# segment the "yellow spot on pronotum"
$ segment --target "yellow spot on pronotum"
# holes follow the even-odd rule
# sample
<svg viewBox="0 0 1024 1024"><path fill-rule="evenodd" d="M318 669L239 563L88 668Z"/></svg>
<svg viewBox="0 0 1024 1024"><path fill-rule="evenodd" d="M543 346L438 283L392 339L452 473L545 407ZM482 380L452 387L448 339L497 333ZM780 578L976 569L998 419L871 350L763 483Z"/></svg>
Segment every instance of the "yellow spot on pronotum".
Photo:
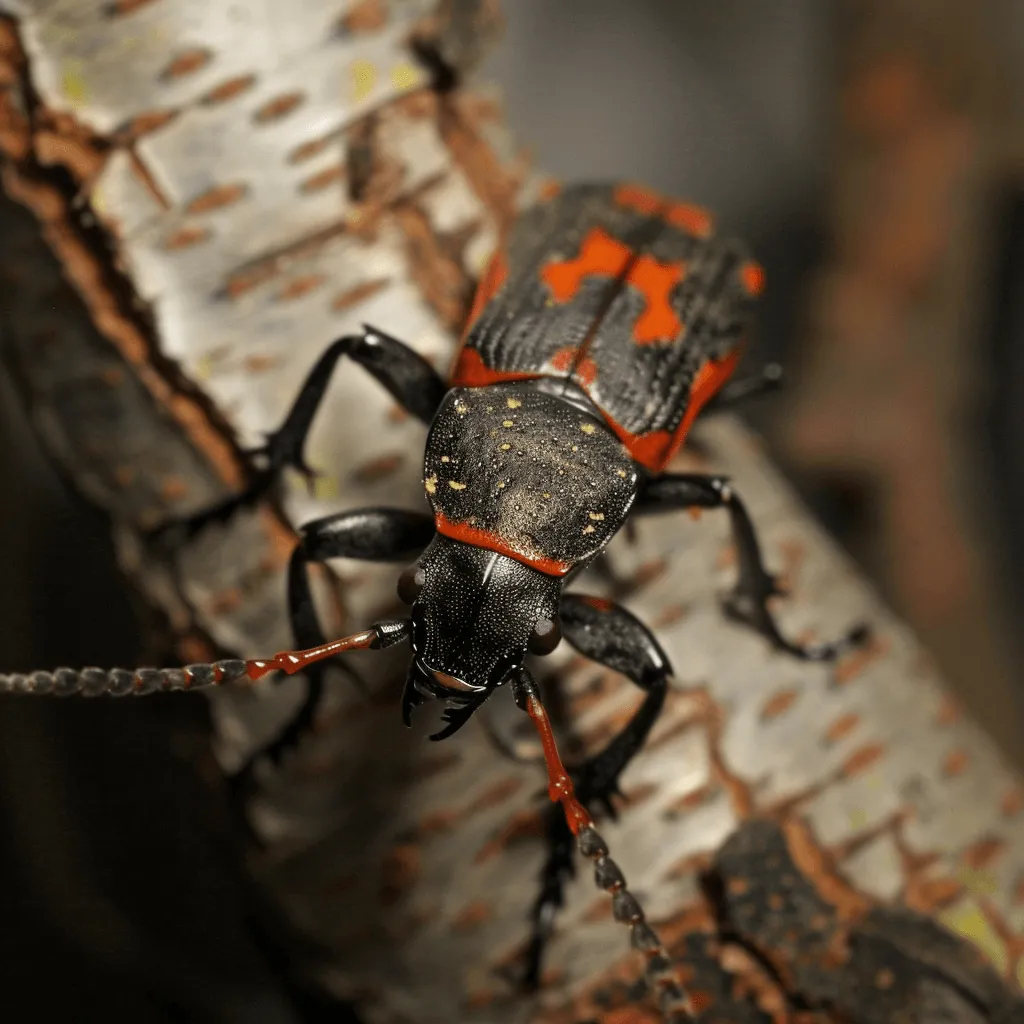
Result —
<svg viewBox="0 0 1024 1024"><path fill-rule="evenodd" d="M433 495L436 491L437 478L435 474L425 479L424 485L427 492Z"/></svg>
<svg viewBox="0 0 1024 1024"><path fill-rule="evenodd" d="M512 420L504 420L502 425L507 428L511 428L514 424Z"/></svg>
<svg viewBox="0 0 1024 1024"><path fill-rule="evenodd" d="M623 479L627 478L628 474L625 470L621 469L617 471L617 475Z"/></svg>
<svg viewBox="0 0 1024 1024"><path fill-rule="evenodd" d="M449 463L451 459L447 456L441 456L440 462L445 463Z"/></svg>
<svg viewBox="0 0 1024 1024"><path fill-rule="evenodd" d="M350 69L352 80L354 100L358 102L366 99L373 91L376 82L377 70L371 61L364 59L358 59L352 62Z"/></svg>
<svg viewBox="0 0 1024 1024"><path fill-rule="evenodd" d="M405 91L415 88L423 81L423 77L418 68L407 62L402 62L393 67L390 74L391 82L395 89Z"/></svg>
<svg viewBox="0 0 1024 1024"><path fill-rule="evenodd" d="M508 443L503 443L500 447L501 450L506 451L510 449L511 445Z"/></svg>
<svg viewBox="0 0 1024 1024"><path fill-rule="evenodd" d="M580 425L580 430L586 434L590 435L594 433L596 428L593 424L588 423L584 423Z"/></svg>
<svg viewBox="0 0 1024 1024"><path fill-rule="evenodd" d="M512 409L519 408L522 404L521 400L513 398L507 398L507 406Z"/></svg>
<svg viewBox="0 0 1024 1024"><path fill-rule="evenodd" d="M450 480L448 482L451 489L459 491L466 489L466 483Z"/></svg>
<svg viewBox="0 0 1024 1024"><path fill-rule="evenodd" d="M587 526L583 528L582 533L585 534L590 534L595 532L595 527L591 525L587 525Z"/></svg>
<svg viewBox="0 0 1024 1024"><path fill-rule="evenodd" d="M461 415L465 415L468 410L466 406L460 403L456 403L454 408L457 414Z"/></svg>
<svg viewBox="0 0 1024 1024"><path fill-rule="evenodd" d="M76 60L66 62L61 75L61 88L64 95L71 104L77 106L84 104L88 97L88 91L82 68L82 63Z"/></svg>
<svg viewBox="0 0 1024 1024"><path fill-rule="evenodd" d="M603 521L605 517L603 513L590 512L588 515L589 519L596 521Z"/></svg>
<svg viewBox="0 0 1024 1024"><path fill-rule="evenodd" d="M1000 974L1005 974L1008 964L1008 952L1006 945L978 906L972 902L960 904L940 914L939 919L942 924L970 941L988 957Z"/></svg>

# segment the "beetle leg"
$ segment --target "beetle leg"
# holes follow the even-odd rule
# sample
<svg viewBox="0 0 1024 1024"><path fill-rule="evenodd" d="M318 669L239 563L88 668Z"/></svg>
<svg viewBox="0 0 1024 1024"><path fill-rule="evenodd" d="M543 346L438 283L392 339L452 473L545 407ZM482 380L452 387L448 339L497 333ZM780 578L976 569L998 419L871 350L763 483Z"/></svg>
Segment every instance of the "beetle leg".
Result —
<svg viewBox="0 0 1024 1024"><path fill-rule="evenodd" d="M429 425L448 388L447 384L424 358L401 342L373 328L365 327L362 334L342 337L331 344L310 370L281 426L266 438L266 444L245 453L259 461L248 485L240 492L215 505L191 515L162 525L152 532L153 537L192 537L211 522L225 522L240 509L253 504L269 491L285 467L293 467L311 482L317 474L305 461L303 453L305 442L336 365L346 355L377 379L405 410Z"/></svg>
<svg viewBox="0 0 1024 1024"><path fill-rule="evenodd" d="M781 365L777 363L769 363L764 366L759 374L745 377L729 382L708 401L703 408L703 415L713 414L727 409L748 399L756 398L776 390L782 386L783 372Z"/></svg>
<svg viewBox="0 0 1024 1024"><path fill-rule="evenodd" d="M570 773L575 786L575 799L584 809L599 806L614 817L611 798L618 793L618 780L623 770L644 743L663 706L671 670L670 663L649 629L621 606L601 599L568 593L561 599L560 618L564 638L585 656L629 677L647 696L629 722L607 746ZM563 905L564 883L574 875L573 855L574 833L566 814L553 807L545 819L548 855L541 873L541 890L531 911L532 931L523 983L530 989L538 988L544 949L551 934L558 909Z"/></svg>
<svg viewBox="0 0 1024 1024"><path fill-rule="evenodd" d="M433 520L425 514L397 509L378 508L343 512L309 522L300 529L300 540L289 561L287 588L289 614L296 646L319 647L327 642L317 615L309 582L308 565L312 563L342 557L381 562L401 562L413 560L430 541L434 532ZM247 782L257 761L264 758L277 765L287 752L295 747L313 724L324 693L325 665L317 664L306 668L307 692L303 702L274 738L254 754L235 776L236 784ZM338 664L358 680L358 676L342 662Z"/></svg>
<svg viewBox="0 0 1024 1024"><path fill-rule="evenodd" d="M870 634L866 624L859 625L837 640L819 644L802 645L783 637L768 607L768 599L781 593L775 576L765 569L758 539L748 512L726 477L700 474L667 474L651 480L640 493L635 509L639 513L655 513L694 508L726 508L729 513L739 561L739 579L726 604L727 613L737 620L752 626L777 648L803 660L816 661L831 661L866 643Z"/></svg>

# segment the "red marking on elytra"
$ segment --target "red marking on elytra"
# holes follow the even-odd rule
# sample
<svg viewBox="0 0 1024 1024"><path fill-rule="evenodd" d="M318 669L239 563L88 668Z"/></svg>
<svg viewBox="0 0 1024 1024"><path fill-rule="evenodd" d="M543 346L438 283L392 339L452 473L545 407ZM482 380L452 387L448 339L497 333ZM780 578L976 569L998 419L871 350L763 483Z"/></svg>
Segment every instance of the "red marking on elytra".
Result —
<svg viewBox="0 0 1024 1024"><path fill-rule="evenodd" d="M551 368L560 372L572 370L574 378L585 388L589 387L596 381L598 374L597 364L587 356L578 359L579 348L568 346L555 352L549 361Z"/></svg>
<svg viewBox="0 0 1024 1024"><path fill-rule="evenodd" d="M656 193L641 186L630 184L624 184L617 187L613 194L613 201L621 206L635 210L643 215L652 215L660 213L665 205L665 199Z"/></svg>
<svg viewBox="0 0 1024 1024"><path fill-rule="evenodd" d="M601 228L593 228L582 242L579 255L574 259L550 263L541 270L542 277L556 301L566 303L576 296L585 277L599 275L614 278L624 273L633 254L629 246L613 238Z"/></svg>
<svg viewBox="0 0 1024 1024"><path fill-rule="evenodd" d="M614 609L614 604L609 600L602 598L591 596L583 596L581 599L583 603L601 612L608 612Z"/></svg>
<svg viewBox="0 0 1024 1024"><path fill-rule="evenodd" d="M310 664L329 658L349 650L370 648L377 635L375 630L370 629L311 649L279 652L269 659L258 659L246 661L246 673L254 681L273 671L283 671L290 675L303 670Z"/></svg>
<svg viewBox="0 0 1024 1024"><path fill-rule="evenodd" d="M698 413L730 377L735 369L741 355L738 348L719 361L711 360L704 364L695 376L691 389L686 411L679 425L674 432L656 431L639 435L630 433L605 414L607 422L629 451L634 460L655 472L660 472L675 455L683 443Z"/></svg>
<svg viewBox="0 0 1024 1024"><path fill-rule="evenodd" d="M745 290L753 297L757 297L763 292L765 284L765 273L762 267L754 261L745 262L740 270L741 281Z"/></svg>
<svg viewBox="0 0 1024 1024"><path fill-rule="evenodd" d="M550 359L550 366L557 371L567 371L571 369L575 361L578 350L575 346L566 346L556 351Z"/></svg>
<svg viewBox="0 0 1024 1024"><path fill-rule="evenodd" d="M532 556L512 546L503 538L494 532L464 523L456 523L452 521L440 511L435 511L435 527L438 533L457 541L505 555L548 575L559 577L566 575L572 567L572 563L563 562L543 556Z"/></svg>
<svg viewBox="0 0 1024 1024"><path fill-rule="evenodd" d="M663 217L668 223L700 238L704 239L710 236L714 228L714 219L708 211L698 206L687 203L671 203L665 212Z"/></svg>
<svg viewBox="0 0 1024 1024"><path fill-rule="evenodd" d="M622 277L626 283L637 289L647 302L644 311L638 318L633 327L634 342L641 344L674 339L682 330L682 325L670 302L671 291L685 276L685 266L681 263L662 264L649 255L636 256L631 248L598 227L591 230L582 242L579 254L575 259L551 263L543 268L542 277L556 301L564 303L572 300L578 293L585 278L593 276Z"/></svg>
<svg viewBox="0 0 1024 1024"><path fill-rule="evenodd" d="M579 362L574 371L574 378L586 389L594 384L598 375L598 368L596 363L588 357L583 357Z"/></svg>
<svg viewBox="0 0 1024 1024"><path fill-rule="evenodd" d="M541 740L549 779L549 796L552 802L561 802L570 830L575 835L593 823L585 807L576 798L572 781L565 769L561 759L546 710L537 697L531 696L527 700L527 711L534 723Z"/></svg>
<svg viewBox="0 0 1024 1024"><path fill-rule="evenodd" d="M542 375L535 371L504 371L494 369L486 365L476 349L465 347L459 351L451 376L450 381L452 387L481 387L502 382L535 379Z"/></svg>
<svg viewBox="0 0 1024 1024"><path fill-rule="evenodd" d="M710 236L714 228L714 219L708 211L693 204L682 202L673 202L653 191L640 186L627 184L617 187L613 194L613 199L618 205L635 210L642 215L659 216L667 223L703 239Z"/></svg>
<svg viewBox="0 0 1024 1024"><path fill-rule="evenodd" d="M470 311L466 320L463 337L467 335L487 304L505 284L508 276L508 267L503 249L499 248L493 255L478 284Z"/></svg>

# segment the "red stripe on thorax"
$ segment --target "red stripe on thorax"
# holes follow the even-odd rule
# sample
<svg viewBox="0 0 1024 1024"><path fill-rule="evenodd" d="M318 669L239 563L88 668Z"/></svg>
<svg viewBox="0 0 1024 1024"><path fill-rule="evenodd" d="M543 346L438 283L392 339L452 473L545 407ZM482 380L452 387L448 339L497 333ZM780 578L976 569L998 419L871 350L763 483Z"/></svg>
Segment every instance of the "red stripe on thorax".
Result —
<svg viewBox="0 0 1024 1024"><path fill-rule="evenodd" d="M435 511L435 527L438 533L451 539L476 547L491 550L516 560L549 575L559 577L564 576L573 568L573 564L541 556L528 555L513 547L498 534L466 523L456 523L447 518L442 511Z"/></svg>

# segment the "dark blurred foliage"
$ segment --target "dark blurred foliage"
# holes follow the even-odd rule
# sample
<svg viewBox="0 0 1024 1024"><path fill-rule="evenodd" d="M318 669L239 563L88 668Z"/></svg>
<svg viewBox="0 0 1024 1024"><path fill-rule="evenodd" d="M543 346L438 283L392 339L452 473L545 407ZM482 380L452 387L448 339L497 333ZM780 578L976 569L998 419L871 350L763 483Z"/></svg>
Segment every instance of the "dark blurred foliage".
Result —
<svg viewBox="0 0 1024 1024"><path fill-rule="evenodd" d="M189 1020L268 1022L340 1018L277 980L276 954L266 926L253 921L223 792L204 783L195 764L210 766L204 701L152 699L139 703L5 702L0 715L0 1018L9 1019L158 1022ZM770 289L749 364L798 357L808 277L827 255L831 242L824 216L831 181L838 46L834 5L811 0L701 4L664 0L508 0L506 41L488 69L506 89L510 125L544 168L564 178L634 178L713 208L729 228L749 238L769 272ZM48 469L6 382L0 393L0 554L5 572L0 594L0 665L8 670L64 664L126 664L160 653L149 646L154 624L142 617L116 574L106 522ZM996 217L1002 228L988 243L999 285L985 295L992 305L991 336L979 341L992 377L966 446L990 449L991 478L985 488L1004 532L995 547L1015 583L1024 578L1024 422L1017 397L1024 389L1024 202L1015 192ZM818 482L804 474L798 481L828 525L870 565L877 531L868 494L848 481ZM779 396L750 414L772 436L787 415L787 397Z"/></svg>

